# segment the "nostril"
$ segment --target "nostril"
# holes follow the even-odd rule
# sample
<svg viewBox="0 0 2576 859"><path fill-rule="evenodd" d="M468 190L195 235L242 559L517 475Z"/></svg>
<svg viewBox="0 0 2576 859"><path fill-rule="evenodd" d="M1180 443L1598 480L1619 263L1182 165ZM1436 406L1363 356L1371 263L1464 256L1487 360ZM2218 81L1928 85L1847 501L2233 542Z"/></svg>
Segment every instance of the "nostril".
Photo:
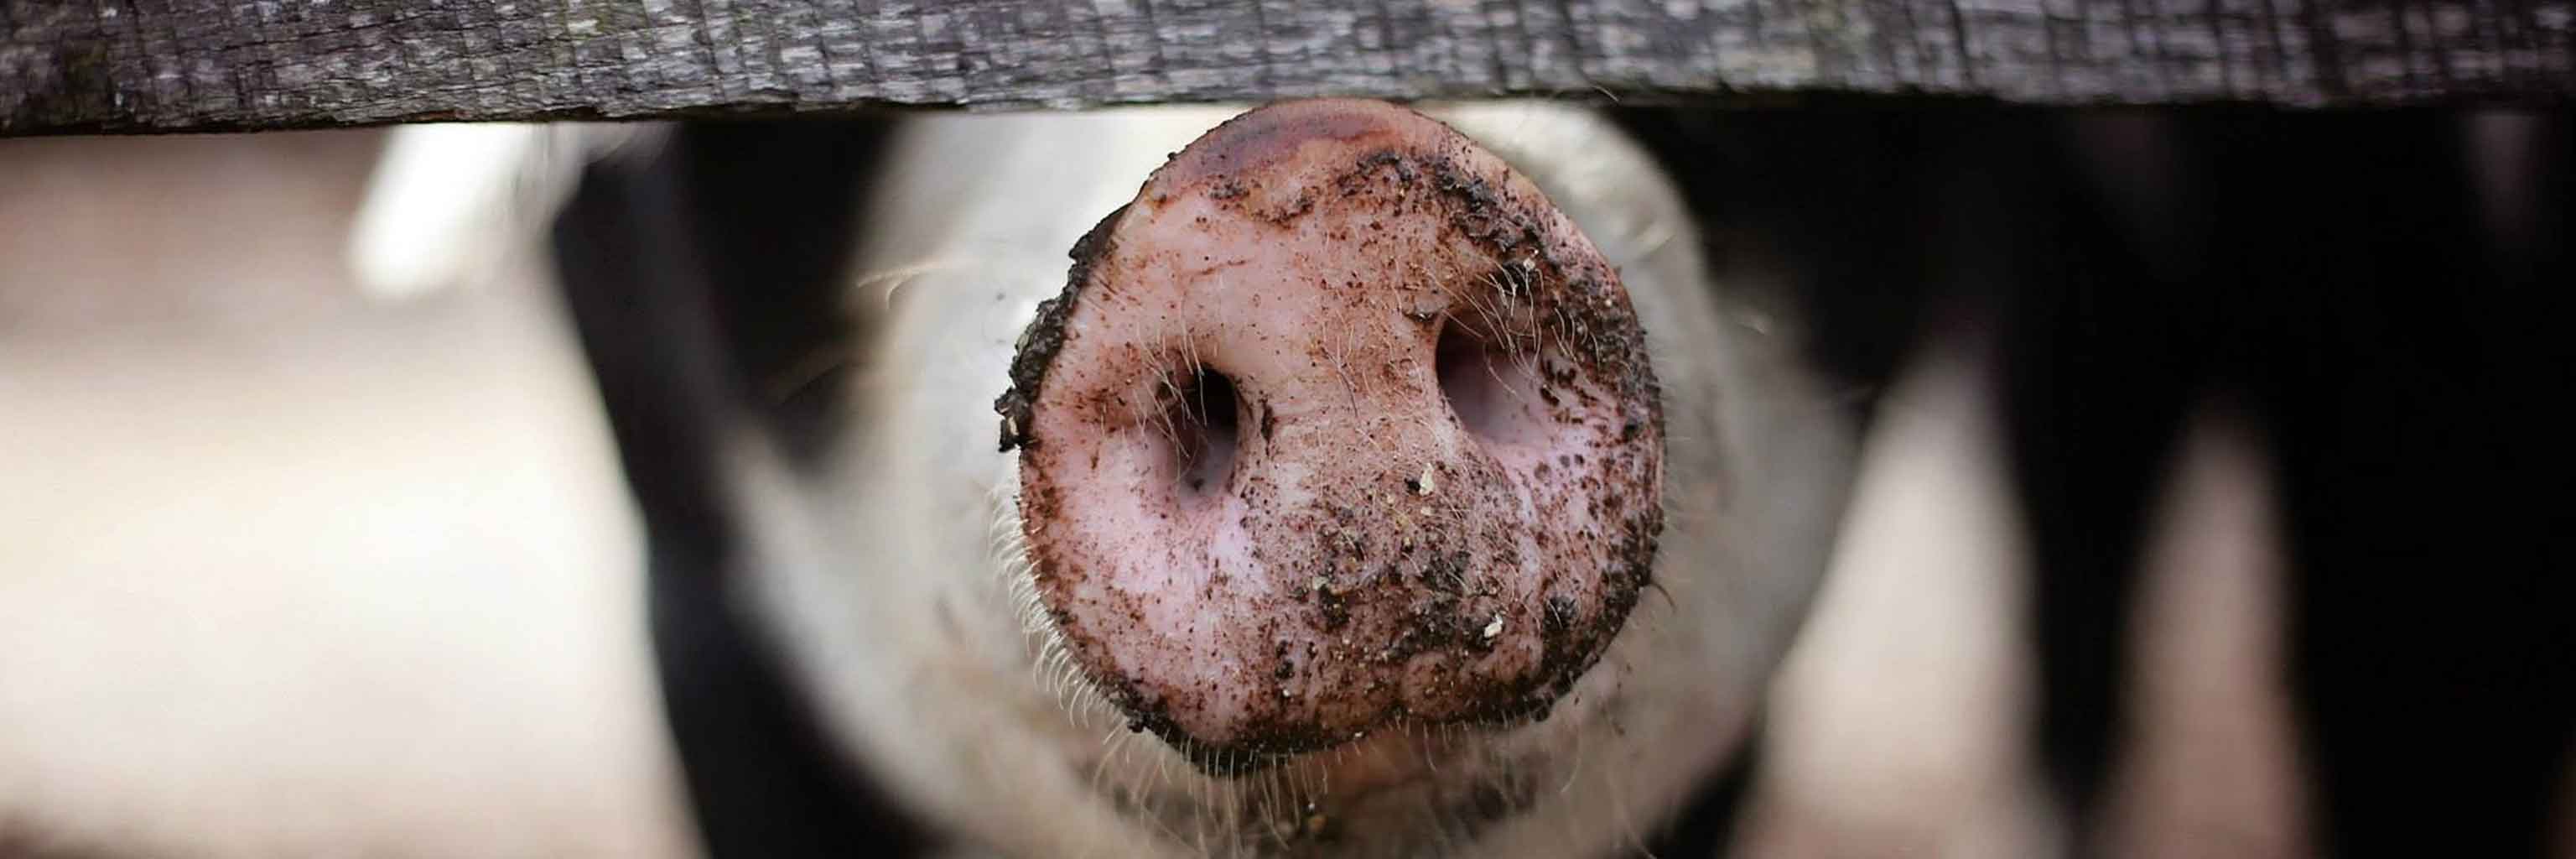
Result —
<svg viewBox="0 0 2576 859"><path fill-rule="evenodd" d="M1240 445L1241 405L1235 384L1225 374L1203 367L1170 387L1171 397L1165 409L1172 436L1178 483L1192 495L1224 487Z"/></svg>
<svg viewBox="0 0 2576 859"><path fill-rule="evenodd" d="M1465 430L1485 441L1518 441L1524 409L1521 403L1538 381L1525 365L1491 337L1474 329L1470 320L1452 317L1443 324L1435 352L1435 370L1445 399Z"/></svg>

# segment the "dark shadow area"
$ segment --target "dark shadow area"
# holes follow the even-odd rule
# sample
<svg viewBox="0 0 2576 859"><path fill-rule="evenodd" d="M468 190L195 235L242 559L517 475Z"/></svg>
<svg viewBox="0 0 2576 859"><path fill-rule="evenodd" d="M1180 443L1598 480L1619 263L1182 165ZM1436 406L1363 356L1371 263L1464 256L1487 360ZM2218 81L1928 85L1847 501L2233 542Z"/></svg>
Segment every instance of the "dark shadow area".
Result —
<svg viewBox="0 0 2576 859"><path fill-rule="evenodd" d="M782 401L764 398L758 382L833 344L850 328L837 308L843 255L857 215L859 168L871 163L878 127L781 124L686 127L660 152L593 165L558 222L553 239L569 308L598 379L613 433L647 532L651 631L666 707L698 829L711 857L909 855L928 842L826 735L808 698L792 686L765 632L748 618L734 570L743 549L718 462L725 429L750 414L791 442L819 443L833 401L823 395Z"/></svg>

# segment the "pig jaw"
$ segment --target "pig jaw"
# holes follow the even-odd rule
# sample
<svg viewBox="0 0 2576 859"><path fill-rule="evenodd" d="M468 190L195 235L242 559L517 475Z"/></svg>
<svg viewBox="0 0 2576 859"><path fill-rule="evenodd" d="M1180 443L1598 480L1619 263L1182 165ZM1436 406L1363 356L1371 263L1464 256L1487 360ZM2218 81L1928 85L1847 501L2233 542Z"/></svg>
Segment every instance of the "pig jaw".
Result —
<svg viewBox="0 0 2576 859"><path fill-rule="evenodd" d="M1153 732L1214 775L1245 771L1398 727L1505 724L1544 716L1615 638L1648 578L1660 530L1663 416L1641 329L1613 269L1534 186L1445 126L1397 107L1359 102L1300 102L1256 110L1213 131L1180 153L1076 248L1072 280L1023 335L1001 411L1004 449L1021 448L1019 512L1037 591L1061 645L1136 728Z"/></svg>

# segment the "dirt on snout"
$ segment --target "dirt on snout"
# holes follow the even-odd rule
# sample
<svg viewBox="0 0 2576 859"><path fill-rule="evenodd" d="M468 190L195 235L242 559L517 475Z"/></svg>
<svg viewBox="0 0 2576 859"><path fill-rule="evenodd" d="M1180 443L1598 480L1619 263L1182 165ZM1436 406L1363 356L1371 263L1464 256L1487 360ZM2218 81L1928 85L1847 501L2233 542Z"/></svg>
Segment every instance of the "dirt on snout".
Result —
<svg viewBox="0 0 2576 859"><path fill-rule="evenodd" d="M1090 680L1132 718L1212 772L1241 772L1406 723L1503 725L1544 716L1615 638L1650 575L1661 523L1663 414L1642 328L1613 269L1525 178L1447 127L1398 107L1360 102L1300 102L1247 113L1186 149L1077 245L1066 291L1042 305L1018 347L1009 390L996 401L1003 449L1022 451L1021 513L1037 584L1062 641ZM1192 414L1189 394L1221 375L1238 415ZM1214 480L1174 480L1210 450L1232 457Z"/></svg>

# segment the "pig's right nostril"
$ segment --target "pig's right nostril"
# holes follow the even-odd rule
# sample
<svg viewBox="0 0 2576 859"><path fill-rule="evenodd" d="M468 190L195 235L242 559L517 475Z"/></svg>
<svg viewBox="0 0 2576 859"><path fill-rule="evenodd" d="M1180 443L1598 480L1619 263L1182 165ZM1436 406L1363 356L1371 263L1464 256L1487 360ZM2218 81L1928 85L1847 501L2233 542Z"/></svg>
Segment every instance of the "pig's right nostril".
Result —
<svg viewBox="0 0 2576 859"><path fill-rule="evenodd" d="M1241 405L1235 384L1224 374L1204 367L1168 387L1170 399L1166 406L1167 425L1171 430L1177 477L1183 491L1198 495L1225 487L1240 445Z"/></svg>
<svg viewBox="0 0 2576 859"><path fill-rule="evenodd" d="M1441 390L1450 408L1465 429L1481 438L1492 440L1509 396L1504 374L1510 366L1485 338L1471 334L1461 320L1450 319L1442 327L1435 352L1435 368Z"/></svg>

